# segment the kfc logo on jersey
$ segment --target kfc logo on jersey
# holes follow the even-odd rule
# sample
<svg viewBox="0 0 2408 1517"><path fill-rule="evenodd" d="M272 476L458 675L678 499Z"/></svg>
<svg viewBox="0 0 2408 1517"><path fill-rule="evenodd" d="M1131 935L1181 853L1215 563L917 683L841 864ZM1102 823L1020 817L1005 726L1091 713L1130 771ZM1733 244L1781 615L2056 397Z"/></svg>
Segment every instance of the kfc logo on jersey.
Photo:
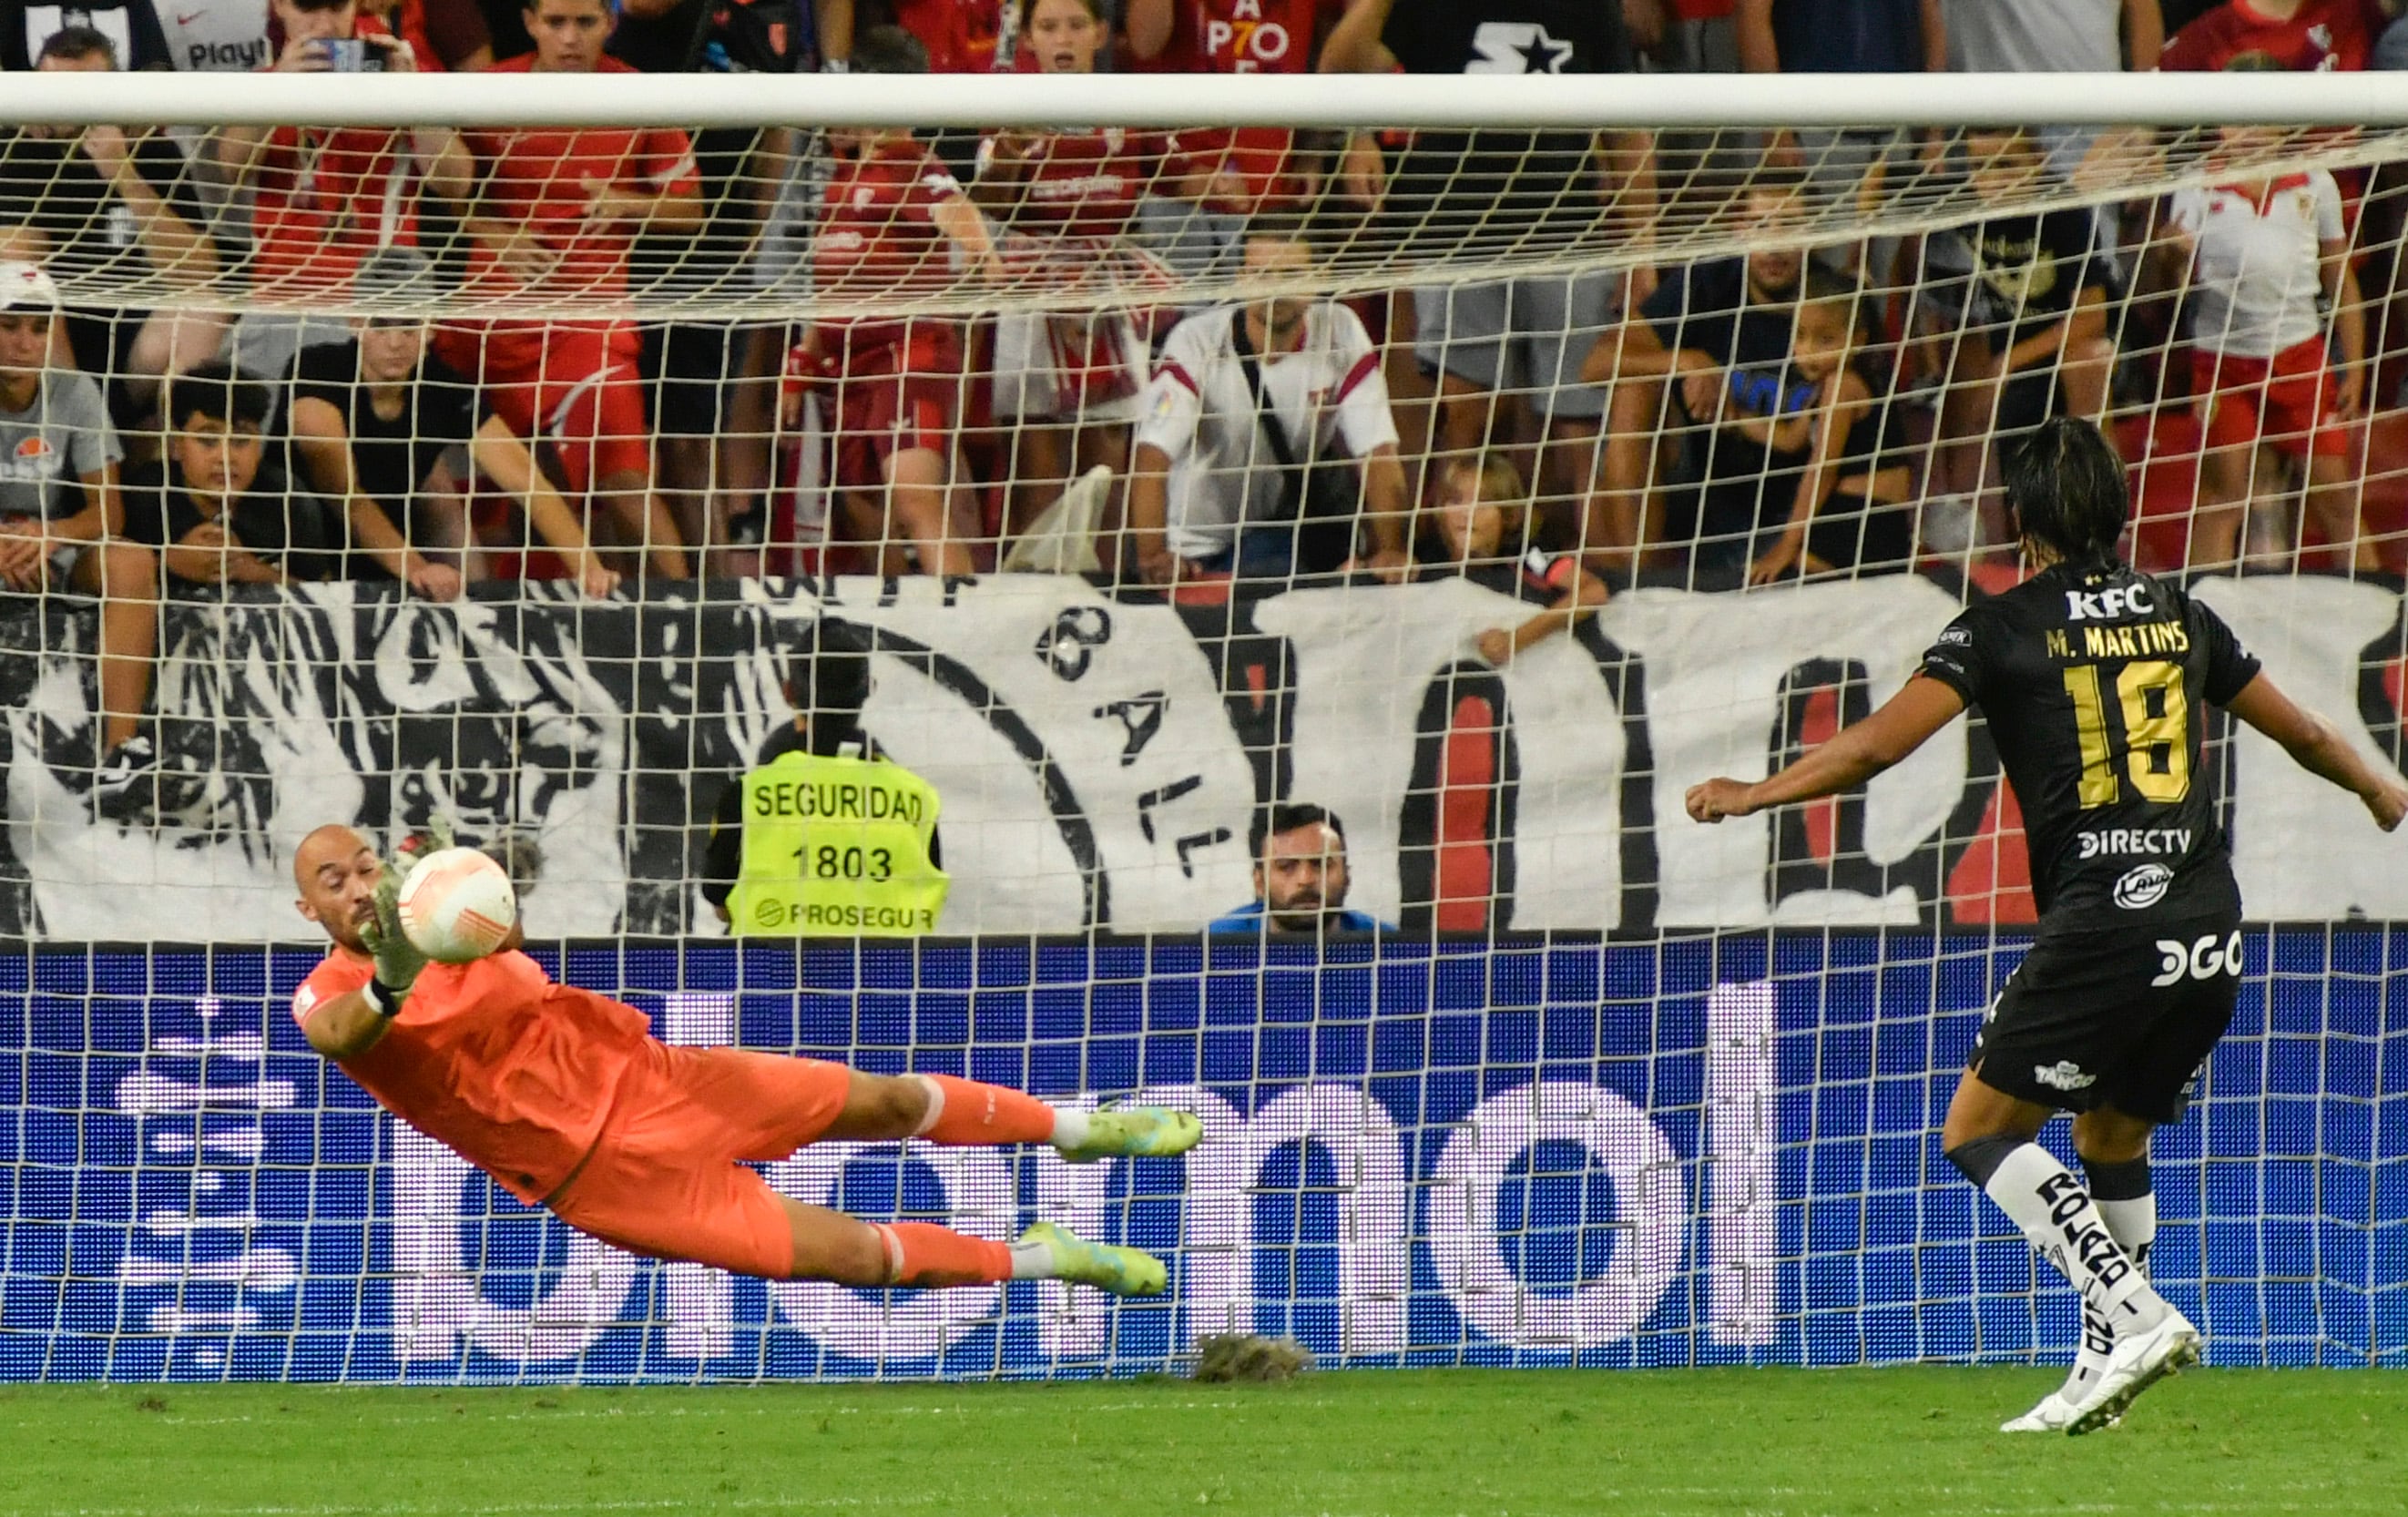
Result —
<svg viewBox="0 0 2408 1517"><path fill-rule="evenodd" d="M1464 66L1466 74L1501 74L1508 75L1559 74L1571 61L1574 49L1571 41L1555 38L1541 24L1526 22L1486 21L1478 26L1471 43L1479 57Z"/></svg>
<svg viewBox="0 0 2408 1517"><path fill-rule="evenodd" d="M2066 591L2067 614L2069 621L2113 620L2126 616L2153 614L2156 608L2143 585L2134 585L2095 594L2077 591Z"/></svg>

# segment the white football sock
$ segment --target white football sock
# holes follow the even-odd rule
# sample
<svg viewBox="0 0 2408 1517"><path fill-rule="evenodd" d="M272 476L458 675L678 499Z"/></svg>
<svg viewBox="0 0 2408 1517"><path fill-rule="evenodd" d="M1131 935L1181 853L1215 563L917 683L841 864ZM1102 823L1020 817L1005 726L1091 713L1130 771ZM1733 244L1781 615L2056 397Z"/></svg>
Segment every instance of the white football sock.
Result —
<svg viewBox="0 0 2408 1517"><path fill-rule="evenodd" d="M2085 1300L2115 1333L2155 1327L2171 1309L2113 1238L2081 1181L2038 1144L2026 1142L2005 1156L1985 1185L1985 1193L2015 1222L2034 1247L2068 1278Z"/></svg>
<svg viewBox="0 0 2408 1517"><path fill-rule="evenodd" d="M1055 1277L1056 1266L1054 1250L1050 1244L1039 1242L1013 1244L1010 1250L1012 1279L1050 1279Z"/></svg>
<svg viewBox="0 0 2408 1517"><path fill-rule="evenodd" d="M1057 1107L1054 1110L1054 1130L1049 1141L1056 1149L1071 1149L1082 1145L1090 1134L1089 1111L1076 1108Z"/></svg>

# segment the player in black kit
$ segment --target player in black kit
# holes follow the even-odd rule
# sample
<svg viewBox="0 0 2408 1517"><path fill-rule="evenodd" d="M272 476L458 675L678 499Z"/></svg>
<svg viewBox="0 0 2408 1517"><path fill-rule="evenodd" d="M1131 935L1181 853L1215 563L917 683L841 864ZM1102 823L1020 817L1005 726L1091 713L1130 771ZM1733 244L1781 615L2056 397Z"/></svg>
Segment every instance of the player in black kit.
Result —
<svg viewBox="0 0 2408 1517"><path fill-rule="evenodd" d="M2216 615L2173 585L2130 570L2115 554L2129 507L2123 465L2108 440L2088 422L2053 419L2008 455L2004 478L2032 579L1962 613L1942 631L1914 677L1881 709L1762 783L1715 778L1687 792L1688 815L1704 823L1852 789L1905 758L1969 705L1982 708L2025 818L2040 921L2034 943L1988 1014L1944 1120L1944 1152L2072 1282L2083 1298L2084 1344L2066 1385L2001 1430L2089 1432L2112 1424L2147 1385L2199 1357L2198 1330L2149 1286L2143 1271L2156 1221L2147 1158L2152 1127L2180 1118L2193 1081L2231 1017L2241 961L2239 894L2200 763L2200 701L2214 703L2280 744L2304 768L2358 795L2386 832L2408 814L2408 783L2366 763L2329 723L2293 705ZM2033 1140L2055 1109L2068 1110L2089 1188Z"/></svg>

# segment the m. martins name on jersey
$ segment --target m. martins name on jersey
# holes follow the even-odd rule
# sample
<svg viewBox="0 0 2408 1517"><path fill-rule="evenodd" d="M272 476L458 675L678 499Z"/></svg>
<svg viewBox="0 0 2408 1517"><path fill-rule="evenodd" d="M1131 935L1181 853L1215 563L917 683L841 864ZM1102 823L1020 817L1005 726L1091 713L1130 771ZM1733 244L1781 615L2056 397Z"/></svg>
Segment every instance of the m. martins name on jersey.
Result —
<svg viewBox="0 0 2408 1517"><path fill-rule="evenodd" d="M1971 606L1952 622L1925 654L1920 672L1951 687L1983 714L2023 811L2036 902L2059 925L2128 926L2239 908L2226 837L2215 821L2214 787L2202 771L2200 702L2226 705L2260 669L2223 621L2175 586L2125 567L2079 569L2059 563L2005 594Z"/></svg>

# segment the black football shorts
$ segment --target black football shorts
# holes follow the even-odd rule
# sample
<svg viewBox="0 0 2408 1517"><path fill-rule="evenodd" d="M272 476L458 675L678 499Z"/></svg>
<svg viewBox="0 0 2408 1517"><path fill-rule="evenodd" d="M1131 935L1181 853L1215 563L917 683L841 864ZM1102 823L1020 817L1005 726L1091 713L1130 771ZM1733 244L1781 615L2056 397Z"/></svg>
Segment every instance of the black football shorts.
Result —
<svg viewBox="0 0 2408 1517"><path fill-rule="evenodd" d="M2204 1062L2230 1023L2241 968L2242 938L2236 915L2221 912L2175 923L2084 932L2042 930L1992 1007L1968 1061L1984 1083L2019 1099L2072 1111L2106 1107L2161 1124L2180 1119Z"/></svg>

